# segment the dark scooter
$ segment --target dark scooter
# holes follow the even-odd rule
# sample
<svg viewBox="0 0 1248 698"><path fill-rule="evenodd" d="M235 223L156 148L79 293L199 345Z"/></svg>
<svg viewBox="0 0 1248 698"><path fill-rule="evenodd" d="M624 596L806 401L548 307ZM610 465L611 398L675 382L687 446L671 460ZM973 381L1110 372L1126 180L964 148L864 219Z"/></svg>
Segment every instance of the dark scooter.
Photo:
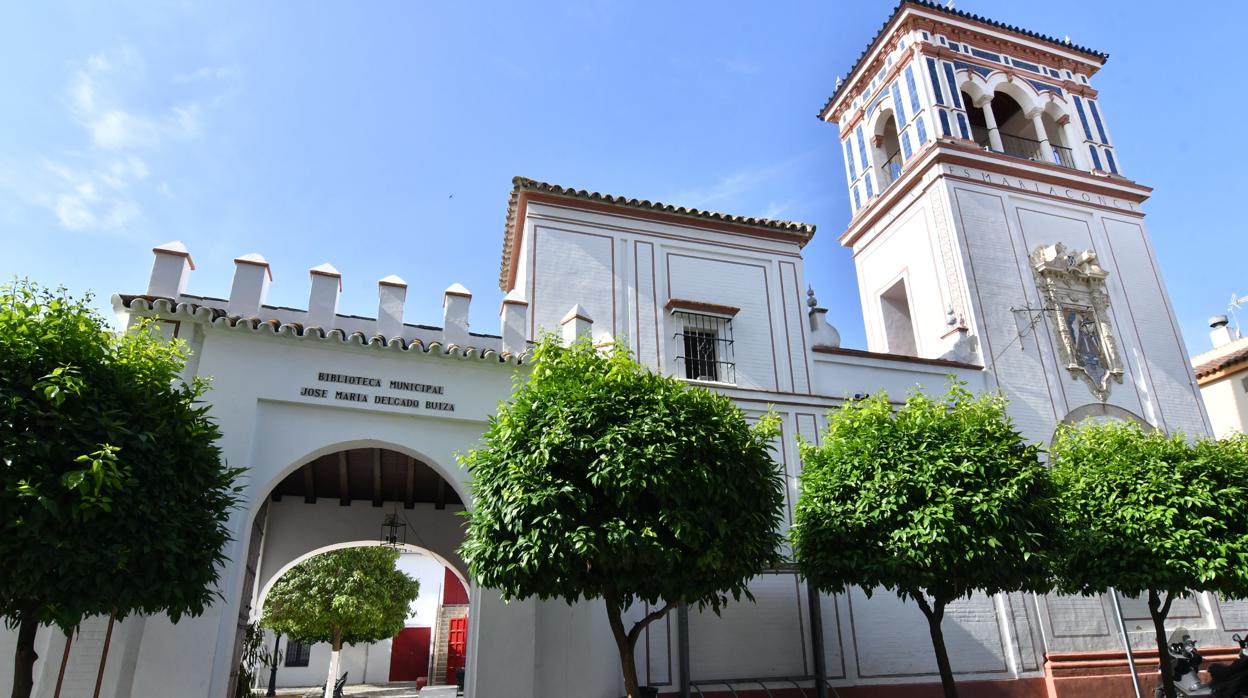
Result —
<svg viewBox="0 0 1248 698"><path fill-rule="evenodd" d="M1232 637L1240 645L1240 657L1230 664L1217 663L1210 666L1211 683L1200 681L1199 672L1204 659L1197 649L1197 643L1186 633L1180 641L1171 643L1167 649L1172 663L1173 684L1177 695L1183 698L1206 696L1217 698L1248 698L1248 639L1243 639L1237 634ZM1164 690L1160 685L1155 692L1155 698L1164 697Z"/></svg>

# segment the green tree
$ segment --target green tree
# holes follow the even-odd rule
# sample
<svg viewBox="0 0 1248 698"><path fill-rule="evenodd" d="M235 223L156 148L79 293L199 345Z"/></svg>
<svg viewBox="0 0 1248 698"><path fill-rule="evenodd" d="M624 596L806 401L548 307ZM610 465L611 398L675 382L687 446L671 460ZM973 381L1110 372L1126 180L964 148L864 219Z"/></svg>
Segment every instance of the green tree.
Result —
<svg viewBox="0 0 1248 698"><path fill-rule="evenodd" d="M748 579L778 562L784 478L770 456L770 440L778 433L776 417L767 415L752 426L728 398L646 370L620 345L597 350L587 339L565 348L548 336L536 347L531 372L491 421L482 446L461 459L472 474L475 505L461 552L476 583L499 590L504 598L562 599L568 603L601 598L605 604L629 698L640 696L633 649L644 628L682 602L719 611L729 598L749 597ZM622 613L636 602L647 602L653 610L627 630Z"/></svg>
<svg viewBox="0 0 1248 698"><path fill-rule="evenodd" d="M1187 440L1182 434L1168 435L1127 422L1089 423L1061 429L1051 449L1054 477L1059 493L1060 545L1056 561L1058 589L1068 593L1091 594L1106 592L1110 587L1130 596L1146 595L1160 657L1168 657L1164 623L1174 599L1193 591L1211 591L1230 598L1248 598L1248 507L1244 507L1248 473L1248 438L1240 436L1221 441L1209 439ZM1174 698L1170 661L1161 661L1161 670L1168 697Z"/></svg>
<svg viewBox="0 0 1248 698"><path fill-rule="evenodd" d="M1020 590L1048 590L1047 549L1052 522L1050 486L1036 447L1025 443L1006 415L1004 397L992 394L976 396L955 383L941 399L914 393L896 411L884 392L846 403L830 412L822 445L802 444L803 469L791 538L799 569L820 591L839 593L848 585L858 585L869 595L880 586L915 602L926 618L945 696L953 698L957 693L941 627L947 604L978 591L990 594Z"/></svg>
<svg viewBox="0 0 1248 698"><path fill-rule="evenodd" d="M85 298L79 299L23 281L0 287L0 556L7 569L0 576L0 614L18 630L12 696L26 698L32 689L36 631L40 624L55 624L68 631L84 618L95 614L166 613L175 621L185 614L198 615L214 599L223 547L229 539L227 521L239 494L233 482L239 471L224 467L216 442L220 432L201 399L207 384L179 379L187 353L182 342L164 342L148 323L133 331L116 335Z"/></svg>
<svg viewBox="0 0 1248 698"><path fill-rule="evenodd" d="M332 650L325 690L325 697L332 696L342 644L370 643L393 637L403 629L411 603L418 597L419 583L395 567L400 553L390 548L373 546L341 549L314 556L291 568L274 584L265 600L261 624L294 640L305 643L329 642Z"/></svg>

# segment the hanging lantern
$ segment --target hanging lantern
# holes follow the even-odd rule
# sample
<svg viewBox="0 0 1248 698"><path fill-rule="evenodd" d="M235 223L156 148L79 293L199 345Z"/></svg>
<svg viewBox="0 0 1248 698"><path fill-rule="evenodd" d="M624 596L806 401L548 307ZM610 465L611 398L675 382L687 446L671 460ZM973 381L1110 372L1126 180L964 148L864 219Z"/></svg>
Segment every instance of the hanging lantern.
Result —
<svg viewBox="0 0 1248 698"><path fill-rule="evenodd" d="M381 545L388 547L399 549L405 547L406 524L398 515L397 510L385 516L382 523L381 530Z"/></svg>

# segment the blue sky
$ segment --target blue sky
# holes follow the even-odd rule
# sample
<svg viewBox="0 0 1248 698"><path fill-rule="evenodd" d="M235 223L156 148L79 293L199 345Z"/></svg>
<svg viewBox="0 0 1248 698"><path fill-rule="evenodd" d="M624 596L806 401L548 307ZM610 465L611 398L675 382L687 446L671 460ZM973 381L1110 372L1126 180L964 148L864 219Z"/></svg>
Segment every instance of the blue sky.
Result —
<svg viewBox="0 0 1248 698"><path fill-rule="evenodd" d="M328 261L344 272L343 312L373 315L377 279L395 272L409 281L407 321L441 324L441 290L457 281L474 291L473 330L497 332L497 270L510 177L520 175L571 186L741 214L779 217L818 224L819 233L806 250L806 274L849 347L865 346L850 254L835 242L850 218L836 129L814 115L890 12L894 2L633 2L601 0L544 3L324 2L49 2L8 4L0 34L0 279L20 275L101 295L145 290L153 245L181 238L197 262L188 291L208 295L228 295L234 256L260 251L274 268L269 303L303 307L307 296L307 268ZM1094 80L1125 176L1156 188L1146 218L1186 340L1194 352L1208 348L1206 317L1224 310L1231 293L1247 293L1239 123L1247 97L1226 74L1238 61L1240 5L1069 0L1026 3L958 0L957 7L1107 51L1111 60Z"/></svg>

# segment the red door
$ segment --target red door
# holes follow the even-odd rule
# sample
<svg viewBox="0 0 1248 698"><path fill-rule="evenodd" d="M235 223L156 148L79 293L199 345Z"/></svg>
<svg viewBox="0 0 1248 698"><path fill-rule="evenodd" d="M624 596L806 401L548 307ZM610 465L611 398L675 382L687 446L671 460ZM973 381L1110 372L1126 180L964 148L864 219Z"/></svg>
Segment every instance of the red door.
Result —
<svg viewBox="0 0 1248 698"><path fill-rule="evenodd" d="M430 646L430 627L410 627L404 629L393 638L391 649L389 681L416 681L427 674Z"/></svg>
<svg viewBox="0 0 1248 698"><path fill-rule="evenodd" d="M456 683L456 669L465 667L467 623L467 617L450 618L448 636L447 672L447 683Z"/></svg>

